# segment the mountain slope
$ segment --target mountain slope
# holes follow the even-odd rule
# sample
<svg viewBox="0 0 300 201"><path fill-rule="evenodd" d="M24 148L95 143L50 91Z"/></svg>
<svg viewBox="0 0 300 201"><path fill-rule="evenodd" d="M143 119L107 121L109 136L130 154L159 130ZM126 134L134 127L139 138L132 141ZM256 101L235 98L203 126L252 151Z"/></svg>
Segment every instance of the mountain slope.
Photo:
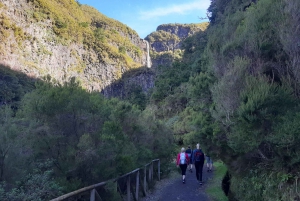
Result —
<svg viewBox="0 0 300 201"><path fill-rule="evenodd" d="M123 73L131 69L140 67L146 65L147 53L146 42L140 38L136 32L118 21L109 18L100 13L95 9L85 5L81 5L73 0L38 0L34 1L30 0L10 1L0 0L0 30L1 34L0 41L0 48L1 52L0 59L1 63L11 67L13 69L23 72L32 77L42 77L48 74L54 79L59 82L67 81L72 77L76 77L86 89L99 91L121 77Z"/></svg>

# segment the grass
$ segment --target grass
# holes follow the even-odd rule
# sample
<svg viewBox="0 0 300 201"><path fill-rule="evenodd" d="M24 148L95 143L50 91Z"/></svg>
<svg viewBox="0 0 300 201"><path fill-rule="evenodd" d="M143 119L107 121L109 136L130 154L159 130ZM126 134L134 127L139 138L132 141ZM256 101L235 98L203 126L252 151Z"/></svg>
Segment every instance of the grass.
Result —
<svg viewBox="0 0 300 201"><path fill-rule="evenodd" d="M210 181L208 186L206 190L206 192L213 201L228 201L228 199L225 195L222 189L222 180L226 173L227 169L223 162L217 161L218 162L214 162L214 176L212 180Z"/></svg>

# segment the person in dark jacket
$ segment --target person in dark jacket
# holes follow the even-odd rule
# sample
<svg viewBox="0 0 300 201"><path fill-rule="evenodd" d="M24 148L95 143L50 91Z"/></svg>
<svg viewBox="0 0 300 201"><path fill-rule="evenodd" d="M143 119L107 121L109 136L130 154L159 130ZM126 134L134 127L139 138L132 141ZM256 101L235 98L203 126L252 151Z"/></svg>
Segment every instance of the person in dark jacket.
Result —
<svg viewBox="0 0 300 201"><path fill-rule="evenodd" d="M186 148L186 151L185 151L188 156L190 159L190 161L187 168L192 174L193 161L191 159L192 153L193 151L190 147L189 145L187 150Z"/></svg>
<svg viewBox="0 0 300 201"><path fill-rule="evenodd" d="M204 154L200 147L200 146L199 142L196 146L196 148L193 152L192 156L192 160L194 163L196 172L196 176L197 180L201 186L203 183L202 179L203 167L205 159Z"/></svg>

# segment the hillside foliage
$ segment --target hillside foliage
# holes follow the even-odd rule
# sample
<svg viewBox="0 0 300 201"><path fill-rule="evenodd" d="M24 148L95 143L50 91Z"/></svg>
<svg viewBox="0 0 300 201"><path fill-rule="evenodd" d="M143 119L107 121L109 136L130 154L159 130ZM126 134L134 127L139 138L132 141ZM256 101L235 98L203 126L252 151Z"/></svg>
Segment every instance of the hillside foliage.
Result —
<svg viewBox="0 0 300 201"><path fill-rule="evenodd" d="M69 82L61 85L47 77L43 80L24 81L24 75L18 75L1 65L1 72L0 81L5 87L0 89L1 98L0 117L0 200L47 200L82 187L117 177L145 164L155 158L161 158L162 165L169 163L173 142L171 131L158 121L154 121L152 116L126 101L121 101L114 98L108 99L97 93L89 93L82 89L79 84L73 79Z"/></svg>
<svg viewBox="0 0 300 201"><path fill-rule="evenodd" d="M300 64L299 55L299 29L300 19L297 11L300 7L300 1L271 0L221 0L212 0L208 12L210 24L206 32L201 35L197 34L187 39L184 44L185 54L181 62L176 64L171 68L165 68L165 72L161 74L156 81L156 87L153 91L152 98L153 104L157 105L156 115L164 120L173 131L178 144L188 145L199 142L206 153L222 160L226 165L231 176L231 183L229 196L231 200L299 200L299 151L298 147L299 125L299 68Z"/></svg>

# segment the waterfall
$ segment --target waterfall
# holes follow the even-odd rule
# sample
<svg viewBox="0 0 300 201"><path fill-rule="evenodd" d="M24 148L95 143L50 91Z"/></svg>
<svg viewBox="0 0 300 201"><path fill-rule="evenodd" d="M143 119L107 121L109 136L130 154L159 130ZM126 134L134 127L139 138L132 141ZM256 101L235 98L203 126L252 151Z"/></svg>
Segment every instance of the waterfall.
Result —
<svg viewBox="0 0 300 201"><path fill-rule="evenodd" d="M149 54L150 49L149 46L149 42L147 40L143 40L146 44L147 51L146 62L147 67L150 68L151 66L150 53Z"/></svg>

